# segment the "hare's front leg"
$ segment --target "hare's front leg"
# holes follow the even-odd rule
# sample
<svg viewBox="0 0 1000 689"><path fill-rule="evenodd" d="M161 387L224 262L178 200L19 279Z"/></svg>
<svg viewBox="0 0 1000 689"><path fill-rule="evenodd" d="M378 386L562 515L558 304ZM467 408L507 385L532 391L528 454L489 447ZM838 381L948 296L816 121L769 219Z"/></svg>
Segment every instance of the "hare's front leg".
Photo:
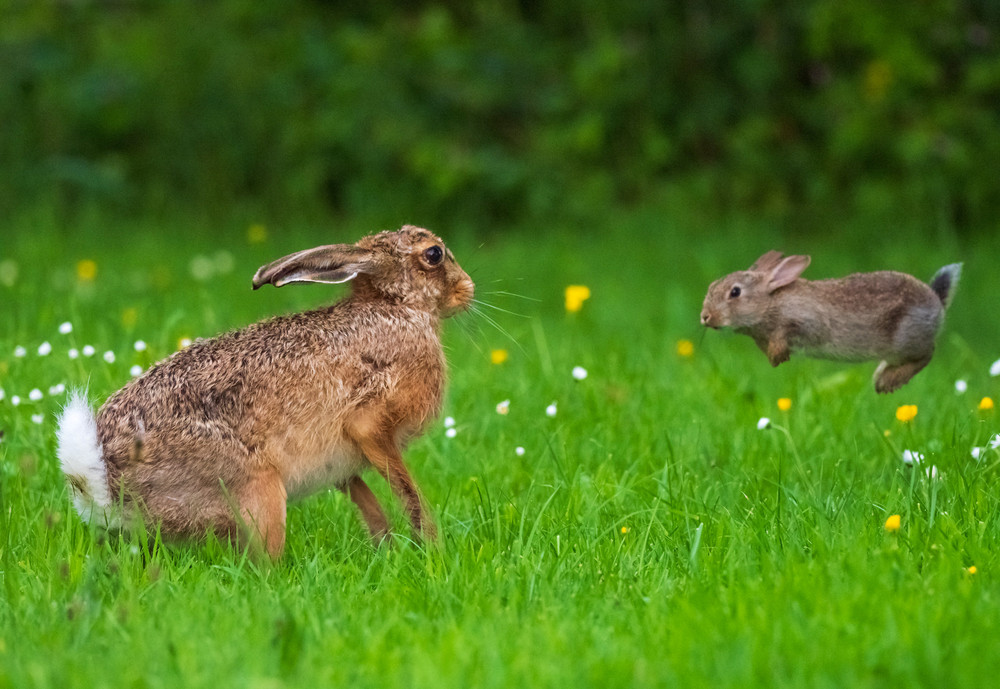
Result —
<svg viewBox="0 0 1000 689"><path fill-rule="evenodd" d="M411 522L415 537L422 535L430 540L436 540L436 530L432 522L424 517L424 510L418 490L404 463L400 450L388 431L378 435L363 438L358 443L364 455L389 484L393 492L401 502Z"/></svg>
<svg viewBox="0 0 1000 689"><path fill-rule="evenodd" d="M373 540L377 545L390 537L390 531L387 518L380 506L377 499L370 489L360 476L354 476L344 485L337 487L342 491L353 501L358 508L367 526Z"/></svg>

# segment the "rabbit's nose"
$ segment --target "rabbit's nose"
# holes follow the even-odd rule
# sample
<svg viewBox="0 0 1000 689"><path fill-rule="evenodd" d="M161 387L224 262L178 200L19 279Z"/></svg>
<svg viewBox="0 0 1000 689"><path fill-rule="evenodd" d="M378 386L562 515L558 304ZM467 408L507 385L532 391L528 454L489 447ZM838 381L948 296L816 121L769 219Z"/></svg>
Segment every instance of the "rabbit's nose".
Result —
<svg viewBox="0 0 1000 689"><path fill-rule="evenodd" d="M704 325L708 325L710 319L710 315L707 310L703 310L700 315L701 323Z"/></svg>

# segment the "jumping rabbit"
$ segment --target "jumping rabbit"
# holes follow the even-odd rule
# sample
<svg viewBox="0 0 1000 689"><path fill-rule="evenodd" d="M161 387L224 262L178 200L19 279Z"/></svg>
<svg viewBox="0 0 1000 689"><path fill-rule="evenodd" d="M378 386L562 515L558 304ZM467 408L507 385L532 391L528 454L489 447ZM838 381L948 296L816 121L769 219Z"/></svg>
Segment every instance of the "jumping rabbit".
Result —
<svg viewBox="0 0 1000 689"><path fill-rule="evenodd" d="M326 308L272 318L211 339L198 341L155 366L110 397L95 417L83 395L75 395L58 420L58 455L80 517L105 525L126 525L137 516L170 537L198 537L210 532L244 542L277 560L285 544L286 500L332 485L345 492L358 507L375 542L389 535L388 518L359 474L371 465L383 476L405 508L415 533L434 539L435 531L401 455L402 449L439 411L445 383L445 360L439 334L441 320L469 306L475 285L437 235L410 225L363 238L355 244L322 246L289 255L260 268L252 279L253 288L297 282L352 283L350 295Z"/></svg>
<svg viewBox="0 0 1000 689"><path fill-rule="evenodd" d="M961 263L951 264L940 269L928 285L907 274L891 271L853 274L843 278L809 281L799 277L811 261L809 256L785 256L777 251L766 252L748 270L732 273L710 284L701 313L702 325L712 328L732 327L735 332L750 335L774 367L788 360L793 350L810 357L848 361L882 360L873 375L877 393L891 393L906 383L931 361L937 334L960 277Z"/></svg>

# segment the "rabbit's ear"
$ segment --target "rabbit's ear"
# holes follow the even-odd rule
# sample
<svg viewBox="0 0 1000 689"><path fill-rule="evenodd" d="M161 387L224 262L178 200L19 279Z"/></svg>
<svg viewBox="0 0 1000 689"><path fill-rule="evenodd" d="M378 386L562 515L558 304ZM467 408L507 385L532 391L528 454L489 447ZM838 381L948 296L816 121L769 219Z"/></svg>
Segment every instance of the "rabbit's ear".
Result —
<svg viewBox="0 0 1000 689"><path fill-rule="evenodd" d="M760 256L748 270L751 271L770 271L779 264L783 255L781 251L771 250Z"/></svg>
<svg viewBox="0 0 1000 689"><path fill-rule="evenodd" d="M776 266L771 270L767 285L768 292L772 292L793 282L797 279L810 263L811 257L807 255L794 255L784 259Z"/></svg>
<svg viewBox="0 0 1000 689"><path fill-rule="evenodd" d="M294 282L344 283L352 279L360 273L372 272L373 266L373 252L350 245L329 245L298 252L272 262L260 268L253 277L253 288L257 289L263 285L269 283L277 287Z"/></svg>

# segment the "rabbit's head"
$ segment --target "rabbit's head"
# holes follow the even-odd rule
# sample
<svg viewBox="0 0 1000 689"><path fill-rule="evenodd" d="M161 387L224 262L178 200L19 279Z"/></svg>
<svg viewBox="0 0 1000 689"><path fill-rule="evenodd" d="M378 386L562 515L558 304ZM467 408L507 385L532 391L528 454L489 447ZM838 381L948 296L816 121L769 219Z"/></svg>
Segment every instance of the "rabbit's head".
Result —
<svg viewBox="0 0 1000 689"><path fill-rule="evenodd" d="M778 251L769 251L760 257L748 270L735 272L717 280L710 285L701 311L701 321L704 326L713 328L732 327L737 329L758 326L766 319L767 314L774 302L774 295L776 291L794 282L810 263L810 256L794 256L784 257Z"/></svg>
<svg viewBox="0 0 1000 689"><path fill-rule="evenodd" d="M278 287L294 282L342 283L353 280L353 292L360 297L406 304L445 317L467 308L474 296L474 284L439 237L424 229L408 225L396 231L387 231L365 237L352 245L327 245L295 253L259 268L253 279L254 290L267 283Z"/></svg>

